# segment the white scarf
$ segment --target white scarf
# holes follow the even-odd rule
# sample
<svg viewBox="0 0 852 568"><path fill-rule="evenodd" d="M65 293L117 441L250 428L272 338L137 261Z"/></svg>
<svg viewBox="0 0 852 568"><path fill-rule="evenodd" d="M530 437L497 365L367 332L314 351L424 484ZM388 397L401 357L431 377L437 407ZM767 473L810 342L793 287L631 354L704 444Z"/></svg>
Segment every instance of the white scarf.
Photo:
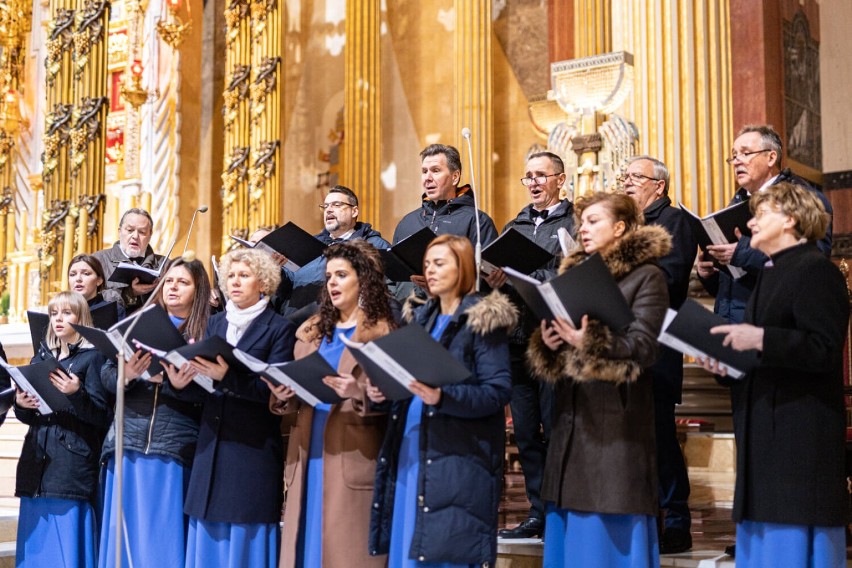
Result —
<svg viewBox="0 0 852 568"><path fill-rule="evenodd" d="M262 297L259 301L253 305L244 309L240 309L230 299L226 305L226 318L228 322L228 326L226 334L226 340L230 345L235 346L244 334L246 330L255 318L261 314L266 308L269 302L269 297Z"/></svg>

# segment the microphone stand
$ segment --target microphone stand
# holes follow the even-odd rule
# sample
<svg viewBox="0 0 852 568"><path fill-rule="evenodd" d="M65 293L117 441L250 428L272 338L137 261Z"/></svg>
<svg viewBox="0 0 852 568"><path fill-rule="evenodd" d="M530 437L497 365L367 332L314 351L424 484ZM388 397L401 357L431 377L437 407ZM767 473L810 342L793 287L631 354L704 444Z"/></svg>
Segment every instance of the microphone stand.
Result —
<svg viewBox="0 0 852 568"><path fill-rule="evenodd" d="M193 214L187 235L182 255L185 254L188 246L189 238L191 234L197 214L199 213L206 213L209 208L205 205L197 208Z"/></svg>
<svg viewBox="0 0 852 568"><path fill-rule="evenodd" d="M475 256L476 282L475 286L476 292L480 292L480 276L482 268L482 245L479 214L480 210L478 205L474 166L471 139L471 134L469 129L465 127L462 131L462 135L467 143L469 158L469 162L471 173L471 185L473 193L476 225L476 233L477 237L475 245Z"/></svg>

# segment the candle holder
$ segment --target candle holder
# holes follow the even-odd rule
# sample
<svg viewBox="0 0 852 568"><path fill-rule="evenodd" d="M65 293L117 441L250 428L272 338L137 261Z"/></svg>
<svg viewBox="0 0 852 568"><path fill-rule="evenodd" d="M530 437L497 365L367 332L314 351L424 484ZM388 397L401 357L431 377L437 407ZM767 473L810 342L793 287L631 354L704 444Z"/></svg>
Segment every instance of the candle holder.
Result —
<svg viewBox="0 0 852 568"><path fill-rule="evenodd" d="M143 88L141 82L144 69L140 60L137 59L132 62L128 69L129 71L121 85L121 96L137 111L142 105L151 100L155 100L159 95L158 91L151 92Z"/></svg>
<svg viewBox="0 0 852 568"><path fill-rule="evenodd" d="M192 22L188 0L186 6L186 19L185 23L179 14L181 4L181 0L166 0L167 15L165 20L160 20L157 24L156 29L162 40L166 42L173 49L177 50L191 31Z"/></svg>

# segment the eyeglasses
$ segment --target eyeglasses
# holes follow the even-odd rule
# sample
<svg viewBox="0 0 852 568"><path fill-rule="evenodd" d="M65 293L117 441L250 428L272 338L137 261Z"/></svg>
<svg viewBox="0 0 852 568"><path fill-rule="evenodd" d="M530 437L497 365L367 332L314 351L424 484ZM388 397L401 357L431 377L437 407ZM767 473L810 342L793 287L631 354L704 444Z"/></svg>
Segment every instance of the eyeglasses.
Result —
<svg viewBox="0 0 852 568"><path fill-rule="evenodd" d="M654 181L662 181L658 178L654 178L642 174L636 173L625 173L625 181L630 181L636 184L642 183L643 180Z"/></svg>
<svg viewBox="0 0 852 568"><path fill-rule="evenodd" d="M339 201L332 201L334 202L320 204L319 206L322 210L326 210L330 208L333 209L340 209L344 207L355 207L351 204Z"/></svg>
<svg viewBox="0 0 852 568"><path fill-rule="evenodd" d="M770 149L761 149L763 150L748 151L738 152L732 153L731 157L730 157L725 160L728 164L732 164L739 159L741 163L745 163L750 160L750 156L760 153L774 151Z"/></svg>
<svg viewBox="0 0 852 568"><path fill-rule="evenodd" d="M546 183L549 177L555 177L563 174L550 174L548 175L528 177L521 178L521 183L525 186L529 186L534 183L538 185L542 185Z"/></svg>

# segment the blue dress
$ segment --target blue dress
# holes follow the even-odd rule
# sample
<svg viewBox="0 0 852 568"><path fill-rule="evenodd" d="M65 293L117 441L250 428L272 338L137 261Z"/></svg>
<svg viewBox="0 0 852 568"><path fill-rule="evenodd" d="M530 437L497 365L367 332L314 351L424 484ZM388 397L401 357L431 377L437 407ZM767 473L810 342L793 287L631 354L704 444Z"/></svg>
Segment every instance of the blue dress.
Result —
<svg viewBox="0 0 852 568"><path fill-rule="evenodd" d="M96 542L97 526L92 505L88 501L43 497L21 497L18 524L16 550L16 567L24 568L38 566L91 568L96 566ZM77 534L77 539L68 537Z"/></svg>
<svg viewBox="0 0 852 568"><path fill-rule="evenodd" d="M770 566L777 568L843 568L847 567L845 532L843 527L826 527L745 521L737 523L736 540L736 568L759 568Z"/></svg>
<svg viewBox="0 0 852 568"><path fill-rule="evenodd" d="M551 503L546 516L543 568L554 568L568 566L606 566L610 568L646 568L659 566L659 556L656 519L649 515L635 515L590 513L554 508Z"/></svg>
<svg viewBox="0 0 852 568"><path fill-rule="evenodd" d="M388 559L388 568L453 568L459 566L474 566L457 564L420 562L409 559L410 546L414 533L417 504L416 498L419 472L420 442L420 424L423 407L423 399L414 396L407 412L404 435L400 448L395 492L390 544ZM431 332L433 338L438 341L453 316L449 315L438 315Z"/></svg>
<svg viewBox="0 0 852 568"><path fill-rule="evenodd" d="M123 459L124 484L123 489L123 512L124 530L122 558L121 566L130 566L130 558L133 566L183 566L185 559L186 529L186 518L183 512L185 488L189 480L190 469L171 457L126 450ZM103 480L104 502L98 562L98 568L107 568L115 566L115 546L117 497L115 493L115 458L113 454L104 469ZM169 315L170 319L177 329L186 319ZM156 537L156 546L152 546L151 535Z"/></svg>
<svg viewBox="0 0 852 568"><path fill-rule="evenodd" d="M311 435L306 474L306 487L304 499L303 515L300 521L299 538L297 548L297 565L304 568L322 568L322 505L323 483L323 440L326 422L332 405L320 403L314 407L311 429ZM322 341L318 351L330 366L336 369L339 365L340 359L345 349L345 345L340 339L338 334L342 333L350 340L356 327L336 328L331 342Z"/></svg>

